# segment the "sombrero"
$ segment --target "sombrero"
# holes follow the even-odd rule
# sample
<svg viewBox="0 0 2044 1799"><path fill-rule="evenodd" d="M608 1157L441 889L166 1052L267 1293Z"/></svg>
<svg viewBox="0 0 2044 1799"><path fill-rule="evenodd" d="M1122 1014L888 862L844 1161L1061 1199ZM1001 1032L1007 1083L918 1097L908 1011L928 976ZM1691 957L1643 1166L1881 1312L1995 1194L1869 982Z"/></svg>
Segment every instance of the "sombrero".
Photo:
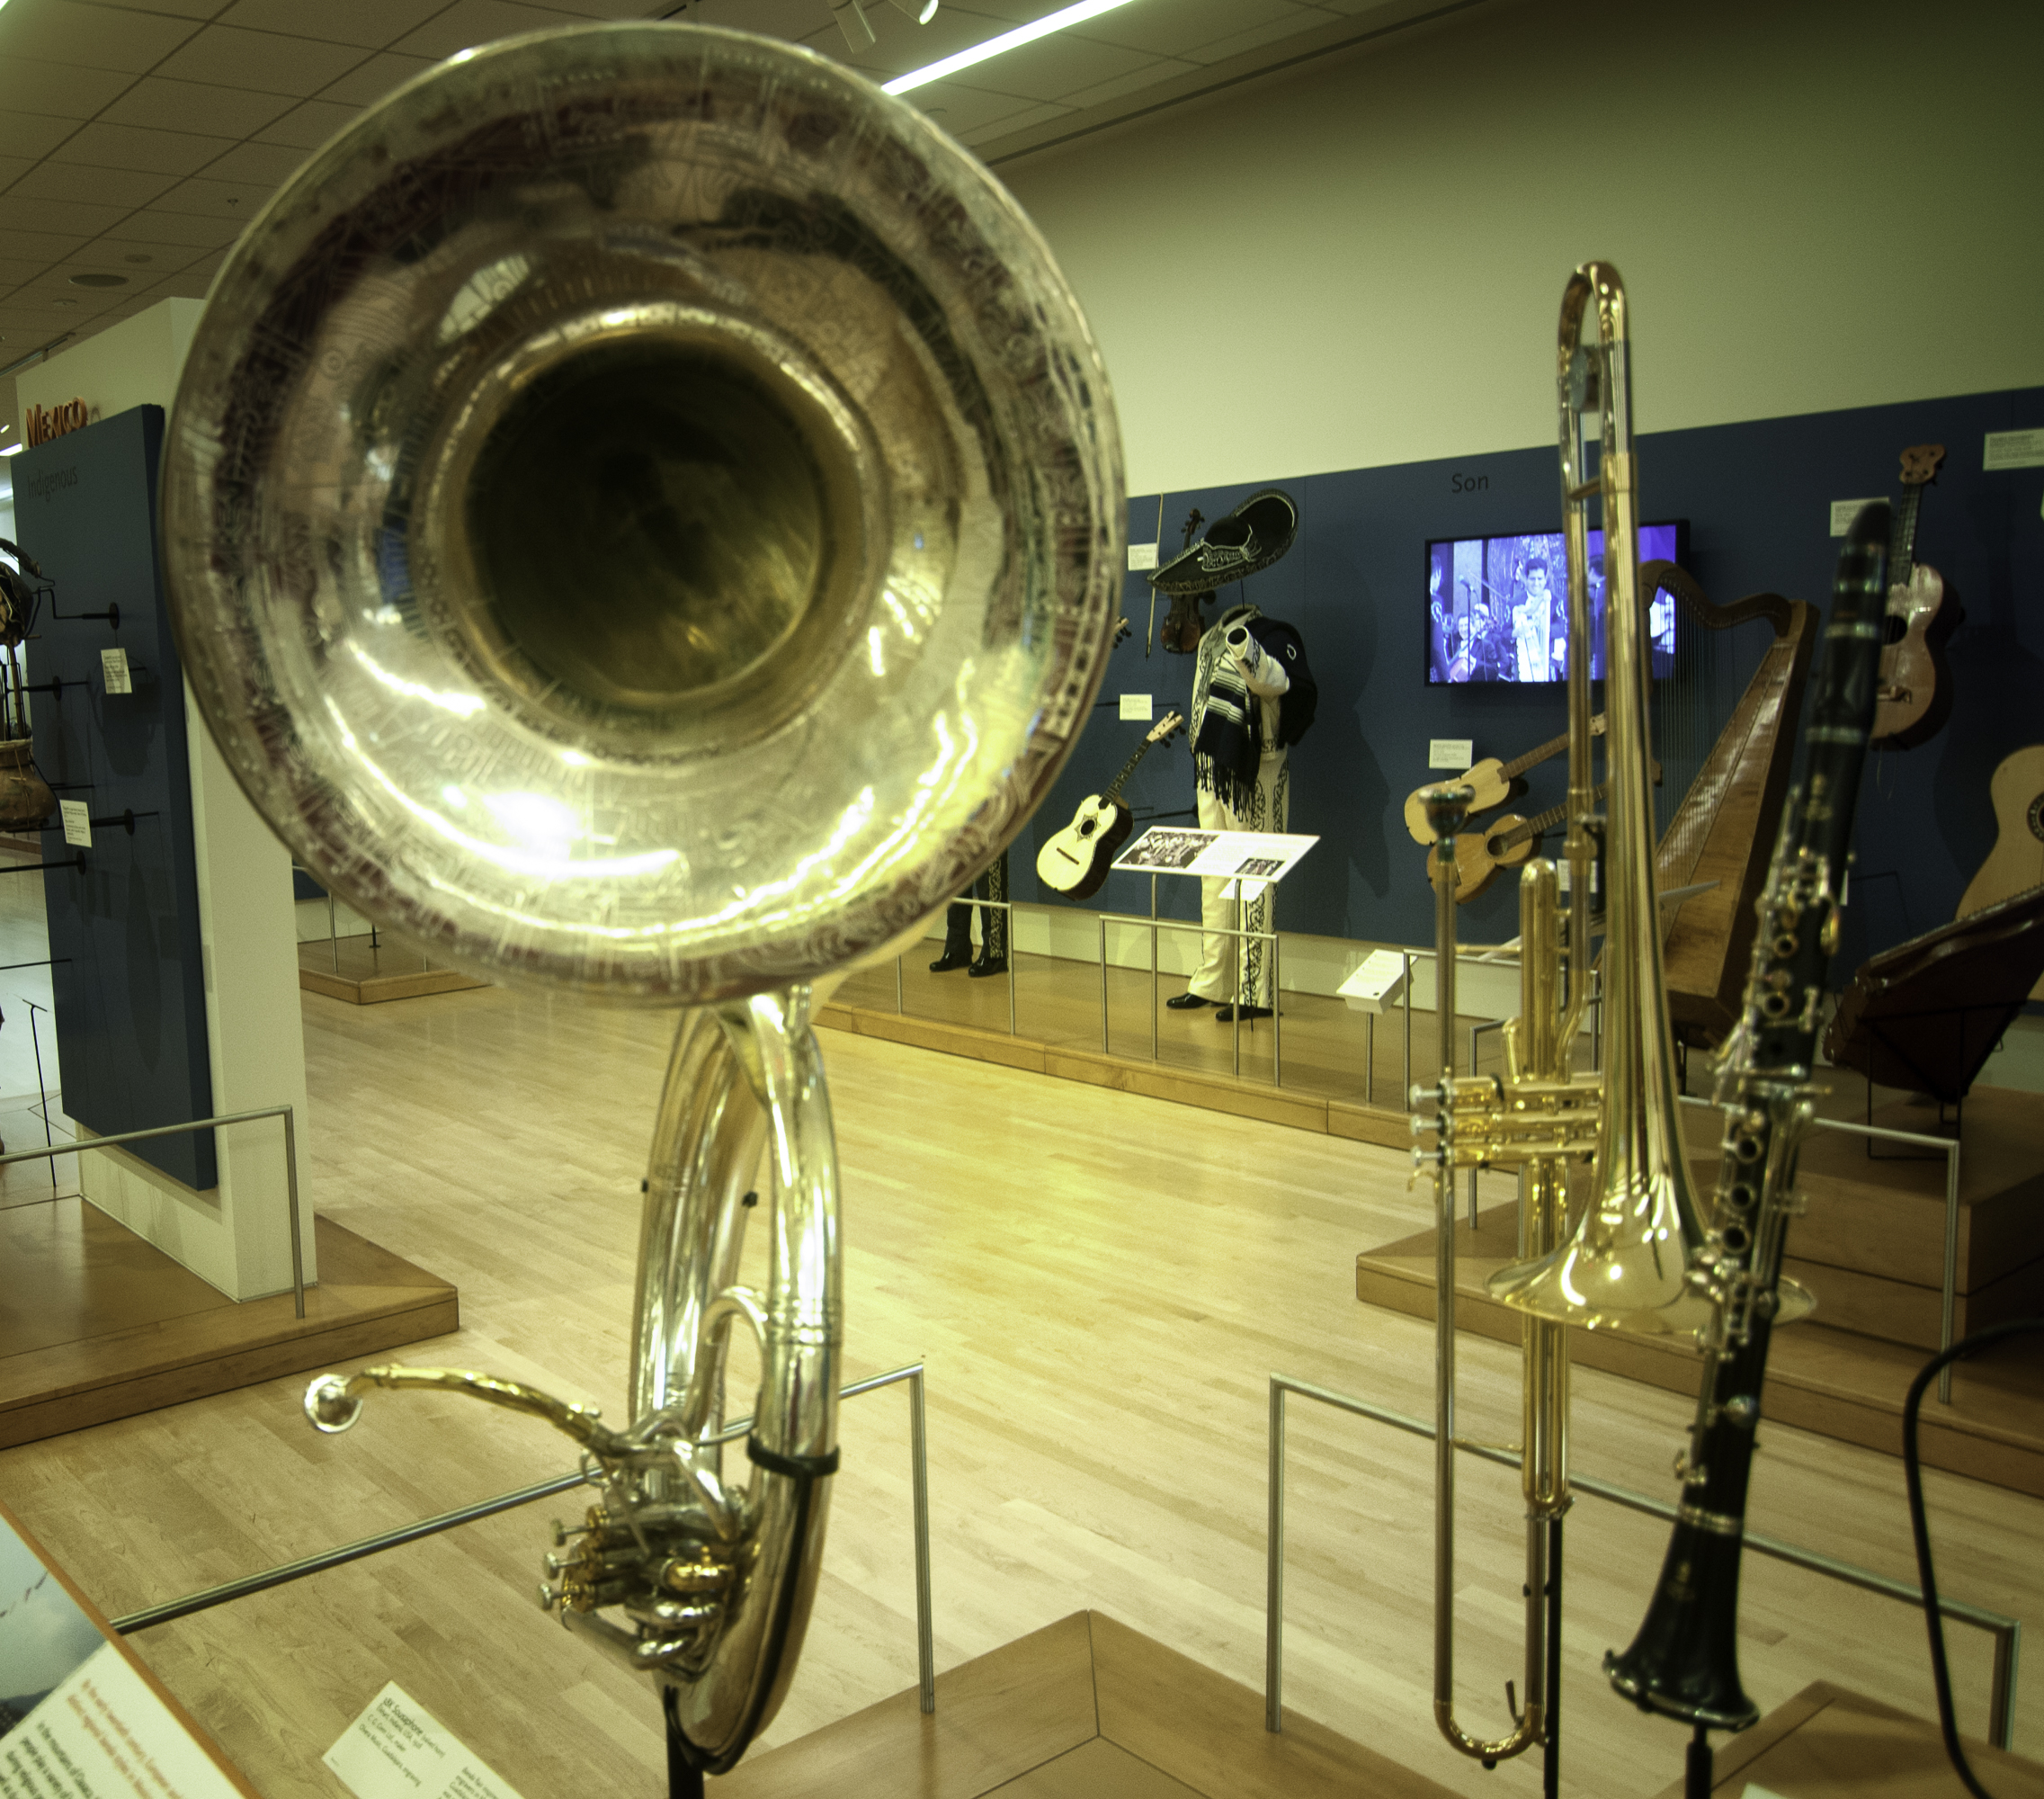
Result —
<svg viewBox="0 0 2044 1799"><path fill-rule="evenodd" d="M1150 586L1171 595L1205 593L1272 566L1290 549L1298 531L1298 508L1289 494L1275 488L1260 491L1210 525L1203 538L1148 576Z"/></svg>

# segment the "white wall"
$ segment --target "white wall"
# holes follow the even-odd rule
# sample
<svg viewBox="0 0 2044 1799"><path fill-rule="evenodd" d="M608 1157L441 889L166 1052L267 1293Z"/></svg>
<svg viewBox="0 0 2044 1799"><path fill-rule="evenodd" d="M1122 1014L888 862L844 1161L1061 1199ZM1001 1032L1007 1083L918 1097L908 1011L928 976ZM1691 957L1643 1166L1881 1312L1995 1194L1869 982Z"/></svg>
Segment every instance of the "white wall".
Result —
<svg viewBox="0 0 2044 1799"><path fill-rule="evenodd" d="M1049 239L1101 338L1120 406L1132 494L1165 491L1547 443L1556 429L1551 345L1566 273L1591 256L1616 263L1633 299L1638 428L1669 429L2044 382L2044 235L2036 227L2044 163L2036 81L2044 63L2044 8L2030 4L1674 4L1501 3L997 168Z"/></svg>
<svg viewBox="0 0 2044 1799"><path fill-rule="evenodd" d="M186 689L201 931L215 1111L222 1114L288 1104L295 1107L303 1256L308 1281L316 1276L304 1058L290 855L240 792ZM242 1300L289 1287L290 1273L280 1125L258 1123L218 1133L219 1188L201 1194L122 1151L80 1158L80 1184L89 1198L232 1297ZM94 420L148 403L171 410L183 362L203 305L197 300L172 298L18 376L22 409L83 398Z"/></svg>

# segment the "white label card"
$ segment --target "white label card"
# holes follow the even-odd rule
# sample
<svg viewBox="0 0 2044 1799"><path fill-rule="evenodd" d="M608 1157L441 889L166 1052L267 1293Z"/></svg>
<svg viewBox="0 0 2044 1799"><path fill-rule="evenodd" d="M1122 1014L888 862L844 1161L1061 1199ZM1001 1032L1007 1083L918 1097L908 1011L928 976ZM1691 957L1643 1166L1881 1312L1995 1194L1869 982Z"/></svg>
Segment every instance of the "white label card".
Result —
<svg viewBox="0 0 2044 1799"><path fill-rule="evenodd" d="M112 648L101 650L105 692L110 695L132 694L132 682L125 648Z"/></svg>
<svg viewBox="0 0 2044 1799"><path fill-rule="evenodd" d="M1156 541L1143 543L1129 543L1127 548L1127 568L1129 572L1143 572L1156 569L1159 565L1159 546Z"/></svg>
<svg viewBox="0 0 2044 1799"><path fill-rule="evenodd" d="M1428 765L1430 769L1448 769L1459 772L1468 770L1474 765L1473 739L1430 739Z"/></svg>
<svg viewBox="0 0 2044 1799"><path fill-rule="evenodd" d="M65 841L67 846L90 849L92 844L89 805L85 801L62 801L59 804Z"/></svg>
<svg viewBox="0 0 2044 1799"><path fill-rule="evenodd" d="M1124 693L1120 695L1119 720L1148 722L1154 718L1154 696L1147 694L1131 694Z"/></svg>
<svg viewBox="0 0 2044 1799"><path fill-rule="evenodd" d="M236 1788L115 1646L109 1642L76 1668L31 1713L26 1721L0 1739L0 1799L239 1799Z"/></svg>
<svg viewBox="0 0 2044 1799"><path fill-rule="evenodd" d="M1846 535L1854 518L1861 508L1876 501L1871 498L1834 500L1831 504L1829 535L1834 538L1841 538Z"/></svg>
<svg viewBox="0 0 2044 1799"><path fill-rule="evenodd" d="M322 1758L327 1766L359 1799L519 1799L519 1795L395 1683L388 1683Z"/></svg>
<svg viewBox="0 0 2044 1799"><path fill-rule="evenodd" d="M1990 470L2044 466L2044 429L1987 433L1985 437L1984 469Z"/></svg>
<svg viewBox="0 0 2044 1799"><path fill-rule="evenodd" d="M1409 964L1407 958L1397 951L1381 949L1372 953L1338 988L1339 994L1354 1008L1376 1013L1398 997Z"/></svg>

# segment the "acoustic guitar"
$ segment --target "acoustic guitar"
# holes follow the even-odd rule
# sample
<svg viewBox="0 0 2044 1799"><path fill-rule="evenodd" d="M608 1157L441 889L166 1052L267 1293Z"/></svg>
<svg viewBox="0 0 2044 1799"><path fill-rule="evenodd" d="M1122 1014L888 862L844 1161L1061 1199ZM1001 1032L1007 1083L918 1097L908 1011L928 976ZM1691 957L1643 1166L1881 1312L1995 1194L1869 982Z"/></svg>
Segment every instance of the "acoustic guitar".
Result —
<svg viewBox="0 0 2044 1799"><path fill-rule="evenodd" d="M1566 802L1527 819L1509 814L1495 821L1486 831L1459 833L1456 839L1457 902L1463 903L1484 891L1500 869L1521 866L1539 849L1543 834L1566 821ZM1608 788L1601 783L1591 792L1593 803L1602 803ZM1656 786L1660 784L1661 768L1656 761L1652 770Z"/></svg>
<svg viewBox="0 0 2044 1799"><path fill-rule="evenodd" d="M1995 845L1966 888L1956 916L1962 919L2022 892L2044 885L2044 743L2015 751L1998 765L1990 782L1990 795L1998 825ZM2031 998L2044 998L2044 980L2032 990Z"/></svg>
<svg viewBox="0 0 2044 1799"><path fill-rule="evenodd" d="M1932 568L1914 563L1914 548L1924 488L1933 482L1946 452L1941 444L1922 444L1904 451L1901 460L1902 504L1895 510L1888 568L1897 574L1890 586L1887 619L1888 646L1881 654L1875 720L1869 740L1898 748L1913 748L1934 736L1948 721L1952 707L1951 678L1943 647L1965 614L1958 595Z"/></svg>
<svg viewBox="0 0 2044 1799"><path fill-rule="evenodd" d="M1422 788L1415 790L1404 805L1404 817L1407 830L1416 843L1431 846L1436 837L1427 823L1422 796L1432 785L1450 783L1473 788L1475 796L1468 810L1470 816L1491 809L1526 791L1519 777L1531 768L1568 749L1566 732L1508 762L1488 757L1458 776L1440 775ZM1605 719L1601 712L1593 718L1591 729L1594 736L1604 735Z"/></svg>
<svg viewBox="0 0 2044 1799"><path fill-rule="evenodd" d="M1120 797L1121 788L1150 748L1167 740L1185 725L1183 715L1173 711L1150 730L1108 788L1082 801L1071 823L1049 839L1040 850L1036 865L1040 882L1066 899L1083 900L1092 897L1103 884L1113 858L1131 833L1133 811Z"/></svg>

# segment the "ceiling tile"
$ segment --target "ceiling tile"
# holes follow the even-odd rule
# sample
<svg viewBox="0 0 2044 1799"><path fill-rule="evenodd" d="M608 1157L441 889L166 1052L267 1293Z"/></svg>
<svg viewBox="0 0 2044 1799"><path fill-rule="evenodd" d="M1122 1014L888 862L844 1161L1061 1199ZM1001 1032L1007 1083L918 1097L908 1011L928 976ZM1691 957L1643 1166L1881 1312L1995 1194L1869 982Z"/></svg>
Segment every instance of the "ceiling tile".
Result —
<svg viewBox="0 0 2044 1799"><path fill-rule="evenodd" d="M9 229L0 240L9 256L13 259L32 261L46 265L77 251L89 239L84 232L56 234Z"/></svg>
<svg viewBox="0 0 2044 1799"><path fill-rule="evenodd" d="M386 52L370 58L322 91L319 99L361 106L373 103L402 83L434 66L434 59Z"/></svg>
<svg viewBox="0 0 2044 1799"><path fill-rule="evenodd" d="M1060 103L1077 111L1120 99L1176 76L1200 73L1200 65L1193 61L1165 58L1156 60L1129 74L1063 94Z"/></svg>
<svg viewBox="0 0 2044 1799"><path fill-rule="evenodd" d="M208 131L237 139L251 134L290 109L289 98L205 83L151 76L138 82L104 112L107 121L173 130L188 130L195 124L203 124Z"/></svg>
<svg viewBox="0 0 2044 1799"><path fill-rule="evenodd" d="M1202 64L1211 64L1298 35L1316 26L1338 23L1338 13L1316 11L1304 13L1297 22L1272 21L1187 49L1182 53L1189 59Z"/></svg>
<svg viewBox="0 0 2044 1799"><path fill-rule="evenodd" d="M181 246L210 250L230 242L240 234L241 222L194 214L165 212L151 208L138 211L101 234L107 242L147 247L153 245Z"/></svg>
<svg viewBox="0 0 2044 1799"><path fill-rule="evenodd" d="M48 154L79 129L76 121L13 112L0 113L0 140L11 153L34 159Z"/></svg>
<svg viewBox="0 0 2044 1799"><path fill-rule="evenodd" d="M1028 111L961 134L960 140L968 146L996 140L1012 133L1069 115L1071 109L1055 104L1043 104L1031 107Z"/></svg>
<svg viewBox="0 0 2044 1799"><path fill-rule="evenodd" d="M145 246L101 237L60 260L66 272L83 268L100 269L127 274L137 283L149 283L180 272L213 252L202 246L157 244Z"/></svg>
<svg viewBox="0 0 2044 1799"><path fill-rule="evenodd" d="M446 5L447 0L237 0L218 20L222 24L311 38L369 49L380 49L424 22Z"/></svg>
<svg viewBox="0 0 2044 1799"><path fill-rule="evenodd" d="M129 210L117 206L93 205L0 195L0 234L10 234L16 230L87 237L120 221Z"/></svg>
<svg viewBox="0 0 2044 1799"><path fill-rule="evenodd" d="M128 86L132 77L123 74L13 56L0 58L0 112L12 112L82 120L96 114Z"/></svg>
<svg viewBox="0 0 2044 1799"><path fill-rule="evenodd" d="M201 21L210 18L219 9L219 0L120 0L117 5L114 0L81 0L81 4L90 4L111 10L129 10Z"/></svg>
<svg viewBox="0 0 2044 1799"><path fill-rule="evenodd" d="M362 109L358 105L316 99L306 101L263 128L254 137L264 142L309 150L320 148L356 117Z"/></svg>
<svg viewBox="0 0 2044 1799"><path fill-rule="evenodd" d="M832 23L829 0L695 0L681 16L688 22L754 31L768 36L792 40L807 37L821 25ZM884 34L887 29L884 20L874 16L876 31ZM880 4L870 9L874 15L892 10ZM842 46L843 37L832 24L832 31Z"/></svg>
<svg viewBox="0 0 2044 1799"><path fill-rule="evenodd" d="M172 183L168 175L154 175L133 170L85 166L49 159L9 189L9 196L129 209L148 203Z"/></svg>
<svg viewBox="0 0 2044 1799"><path fill-rule="evenodd" d="M0 256L0 292L4 292L22 282L31 279L44 272L45 264L36 261Z"/></svg>
<svg viewBox="0 0 2044 1799"><path fill-rule="evenodd" d="M1012 118L1036 106L1037 103L1010 95L973 89L955 81L939 81L925 85L905 97L951 136L960 138L967 132Z"/></svg>
<svg viewBox="0 0 2044 1799"><path fill-rule="evenodd" d="M161 76L279 94L306 96L328 85L362 59L359 49L265 31L248 31L210 24L166 58L156 71Z"/></svg>
<svg viewBox="0 0 2044 1799"><path fill-rule="evenodd" d="M77 130L56 155L60 162L118 170L144 171L172 178L195 172L234 147L231 139L93 121Z"/></svg>
<svg viewBox="0 0 2044 1799"><path fill-rule="evenodd" d="M665 0L665 4L633 4L633 0L554 0L560 9L591 21L616 20L622 21L643 20L665 13L678 0ZM693 19L692 10L687 16ZM769 0L760 0L764 5Z"/></svg>
<svg viewBox="0 0 2044 1799"><path fill-rule="evenodd" d="M565 13L549 7L514 4L514 0L454 0L454 4L417 31L397 40L392 47L403 52L439 60L462 50L531 31L585 22L585 16Z"/></svg>
<svg viewBox="0 0 2044 1799"><path fill-rule="evenodd" d="M1016 24L1033 22L1069 4L1069 0L968 0L968 4L957 4L955 0L944 0L944 10L969 13L997 22L985 35L992 36Z"/></svg>
<svg viewBox="0 0 2044 1799"><path fill-rule="evenodd" d="M37 166L33 160L25 157L0 156L0 191L5 191L17 180Z"/></svg>
<svg viewBox="0 0 2044 1799"><path fill-rule="evenodd" d="M0 59L19 56L88 67L138 73L149 69L197 30L192 22L121 8L72 4L72 0L33 0L0 12Z"/></svg>
<svg viewBox="0 0 2044 1799"><path fill-rule="evenodd" d="M254 216L274 190L274 183L229 183L202 177L187 180L169 189L156 202L156 209L165 213L192 214L230 220L238 226Z"/></svg>
<svg viewBox="0 0 2044 1799"><path fill-rule="evenodd" d="M1127 75L1154 60L1146 54L1058 34L1016 49L966 71L962 77L972 85L1045 102L1061 101L1067 94Z"/></svg>
<svg viewBox="0 0 2044 1799"><path fill-rule="evenodd" d="M233 147L204 170L206 179L258 185L266 192L275 188L298 171L308 159L307 152L295 147L247 141Z"/></svg>
<svg viewBox="0 0 2044 1799"><path fill-rule="evenodd" d="M1170 6L1128 4L1074 29L1071 36L1164 55L1183 55L1204 43L1276 24L1285 31L1303 30L1329 17L1293 0L1174 0Z"/></svg>
<svg viewBox="0 0 2044 1799"><path fill-rule="evenodd" d="M906 73L975 46L1009 28L1004 22L969 15L945 6L925 27L885 6L876 5L869 10L879 34L877 43L854 51L848 47L835 28L826 35L810 38L811 47L842 62L880 78Z"/></svg>

